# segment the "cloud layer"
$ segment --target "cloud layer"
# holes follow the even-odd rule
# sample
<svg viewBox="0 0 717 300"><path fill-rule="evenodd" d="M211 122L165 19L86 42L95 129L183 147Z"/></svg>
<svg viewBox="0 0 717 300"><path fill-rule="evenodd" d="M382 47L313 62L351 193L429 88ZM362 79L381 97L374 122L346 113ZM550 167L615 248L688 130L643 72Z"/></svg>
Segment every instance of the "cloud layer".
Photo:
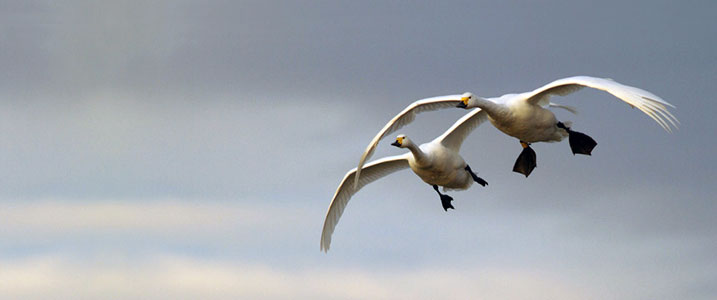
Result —
<svg viewBox="0 0 717 300"><path fill-rule="evenodd" d="M3 4L0 19L0 225L0 298L312 298L348 298L629 299L715 299L717 248L714 148L717 53L715 8L709 0L688 5L672 1L602 1L600 5L564 1L400 3L394 2L127 1L122 3L27 1ZM553 101L578 107L580 114L556 113L599 141L592 157L572 156L566 142L535 144L539 166L528 179L509 171L521 147L486 123L467 139L461 154L490 185L454 193L456 211L444 212L430 187L405 170L365 187L354 197L337 228L330 253L319 253L319 237L325 210L343 174L355 166L363 148L386 121L412 101L425 97L470 91L483 97L526 91L571 74L607 77L651 91L674 104L682 128L669 136L646 116L600 91L585 90ZM452 110L422 115L400 132L421 143L435 138L465 112ZM382 143L374 157L397 154L399 150Z"/></svg>
<svg viewBox="0 0 717 300"><path fill-rule="evenodd" d="M480 295L482 299L564 299L587 298L582 289L551 275L519 270L474 269L469 271L444 269L420 269L408 271L376 271L335 269L298 271L277 269L259 265L238 263L233 261L211 260L172 256L158 256L130 262L107 258L80 261L54 257L32 257L12 262L0 261L0 279L4 283L0 288L0 293L6 297L29 299L45 299L49 297L60 299L94 298L111 299L141 298L208 299L250 298L255 299L334 299L338 298L383 299L407 298L416 299L433 299L440 297L467 299Z"/></svg>

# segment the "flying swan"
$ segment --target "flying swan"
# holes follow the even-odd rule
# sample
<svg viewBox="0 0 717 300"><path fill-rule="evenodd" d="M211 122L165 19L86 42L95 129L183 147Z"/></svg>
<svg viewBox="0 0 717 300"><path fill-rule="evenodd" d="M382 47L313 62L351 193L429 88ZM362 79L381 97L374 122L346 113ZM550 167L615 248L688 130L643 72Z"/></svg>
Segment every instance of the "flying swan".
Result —
<svg viewBox="0 0 717 300"><path fill-rule="evenodd" d="M354 168L345 175L334 195L326 215L321 238L320 249L325 252L329 249L333 232L342 214L352 195L366 185L399 170L409 168L425 182L432 186L439 196L444 210L453 209L451 197L439 191L439 186L443 187L444 192L448 189L464 190L470 187L474 181L484 186L488 183L475 174L459 153L460 147L467 135L481 123L485 121L487 116L481 109L475 109L462 117L444 133L432 141L418 146L404 135L398 135L396 139L391 145L401 148L408 148L410 152L400 155L387 157L373 161L360 168ZM392 121L398 120L400 124L407 124L417 112L436 109L441 106L454 107L462 95L452 95L416 101L408 107ZM381 137L402 127L397 125L391 128L385 128L379 133ZM364 176L354 183L354 178L358 178L358 170L363 170ZM444 99L451 101L443 103Z"/></svg>
<svg viewBox="0 0 717 300"><path fill-rule="evenodd" d="M638 108L653 119L668 132L672 131L671 126L677 128L678 120L668 111L666 106L675 107L650 92L637 88L621 84L612 80L585 76L575 76L554 81L533 91L519 94L508 94L495 98L481 98L468 93L463 94L458 107L468 109L478 107L486 112L491 123L502 132L518 139L524 149L515 162L513 171L523 174L527 177L536 166L536 155L530 144L536 142L556 142L568 137L570 146L573 154L580 154L589 155L597 143L589 136L579 132L571 130L570 122L559 122L551 111L545 108L549 104L549 100L552 95L558 95L563 96L587 87L603 90L622 100L634 108Z"/></svg>

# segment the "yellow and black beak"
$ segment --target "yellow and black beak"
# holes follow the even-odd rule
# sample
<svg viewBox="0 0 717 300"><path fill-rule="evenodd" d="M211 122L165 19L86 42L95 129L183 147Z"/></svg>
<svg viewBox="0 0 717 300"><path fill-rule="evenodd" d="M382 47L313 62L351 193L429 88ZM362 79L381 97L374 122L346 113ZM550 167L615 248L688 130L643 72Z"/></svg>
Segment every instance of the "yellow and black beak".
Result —
<svg viewBox="0 0 717 300"><path fill-rule="evenodd" d="M402 137L398 137L395 142L394 142L391 144L392 146L401 147L402 143L403 143L403 139Z"/></svg>
<svg viewBox="0 0 717 300"><path fill-rule="evenodd" d="M468 102L470 98L468 97L463 97L462 96L461 101L456 107L461 108L467 108Z"/></svg>

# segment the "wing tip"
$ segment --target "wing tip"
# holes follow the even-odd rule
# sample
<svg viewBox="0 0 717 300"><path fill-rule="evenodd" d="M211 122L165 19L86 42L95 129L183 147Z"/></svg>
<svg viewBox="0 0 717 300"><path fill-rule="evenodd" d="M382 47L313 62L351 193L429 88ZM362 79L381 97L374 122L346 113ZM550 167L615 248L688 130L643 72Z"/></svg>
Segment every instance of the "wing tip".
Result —
<svg viewBox="0 0 717 300"><path fill-rule="evenodd" d="M643 99L649 101L655 102L666 105L673 108L677 108L674 105L666 101L655 95L653 95L654 97L639 96Z"/></svg>
<svg viewBox="0 0 717 300"><path fill-rule="evenodd" d="M330 247L330 241L325 241L323 236L322 235L322 240L320 244L320 251L326 253L328 253L328 251Z"/></svg>

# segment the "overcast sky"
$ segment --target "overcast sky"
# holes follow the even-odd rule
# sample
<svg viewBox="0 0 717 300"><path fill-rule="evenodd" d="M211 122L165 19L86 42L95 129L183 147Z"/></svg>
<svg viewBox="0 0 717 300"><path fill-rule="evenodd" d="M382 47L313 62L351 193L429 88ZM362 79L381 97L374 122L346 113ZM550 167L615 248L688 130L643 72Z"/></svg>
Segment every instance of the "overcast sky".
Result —
<svg viewBox="0 0 717 300"><path fill-rule="evenodd" d="M0 1L0 241L0 298L27 299L65 298L224 299L451 298L480 299L717 299L716 145L717 5L714 1L604 1L580 4L573 1L165 1ZM444 212L434 191L409 171L398 172L364 188L353 198L335 232L330 252L318 251L324 215L335 190L346 171L355 167L366 144L389 119L415 99L469 91L487 97L531 90L553 80L574 75L606 77L653 92L677 107L672 110L682 125L670 135L647 116L603 92L586 90L552 101L577 107L580 114L555 113L599 142L591 157L572 155L567 142L534 144L539 165L528 179L510 170L522 147L487 123L476 129L463 145L462 156L490 185L453 193L455 210ZM458 109L425 114L400 131L421 144L435 138L466 112ZM379 145L375 158L402 153L386 140Z"/></svg>

